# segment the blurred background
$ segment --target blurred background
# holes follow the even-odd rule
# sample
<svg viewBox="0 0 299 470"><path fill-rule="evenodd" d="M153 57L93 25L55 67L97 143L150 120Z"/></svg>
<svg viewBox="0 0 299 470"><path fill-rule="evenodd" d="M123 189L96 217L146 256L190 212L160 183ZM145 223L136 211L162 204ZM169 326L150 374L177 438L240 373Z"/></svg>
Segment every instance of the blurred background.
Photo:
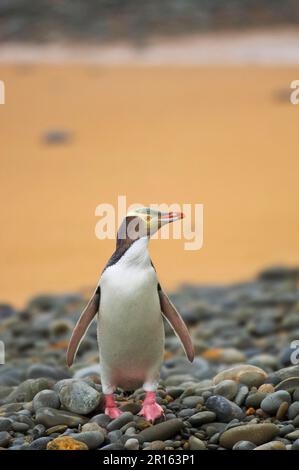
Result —
<svg viewBox="0 0 299 470"><path fill-rule="evenodd" d="M101 203L117 204L117 195L126 195L128 203L204 203L204 247L199 251L184 251L184 240L159 240L151 242L151 254L162 284L170 290L183 283L220 284L249 279L264 266L276 264L296 265L299 261L298 238L299 227L298 146L299 107L290 103L290 83L299 78L299 9L296 0L225 0L106 1L60 0L0 0L0 80L4 80L6 104L0 106L1 159L0 184L1 227L0 236L1 258L0 301L20 306L38 292L64 292L93 287L114 247L114 240L100 241L95 236L95 207Z"/></svg>

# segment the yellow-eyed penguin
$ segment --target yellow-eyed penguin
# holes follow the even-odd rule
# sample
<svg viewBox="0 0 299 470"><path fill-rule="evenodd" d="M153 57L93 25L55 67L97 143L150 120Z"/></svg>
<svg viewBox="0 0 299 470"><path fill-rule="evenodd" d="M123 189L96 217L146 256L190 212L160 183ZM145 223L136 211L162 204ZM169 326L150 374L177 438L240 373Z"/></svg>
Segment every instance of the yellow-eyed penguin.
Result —
<svg viewBox="0 0 299 470"><path fill-rule="evenodd" d="M116 386L129 390L135 389L143 385L146 395L140 414L150 421L154 421L163 414L163 410L156 402L156 392L164 349L164 328L162 315L166 318L180 339L190 362L194 360L194 354L191 339L185 323L161 287L149 255L148 248L149 239L161 226L182 218L184 214L176 212L164 213L147 208L141 208L127 214L118 231L116 249L102 272L97 288L74 328L67 352L67 365L71 366L80 343L93 318L98 314L98 338L102 389L105 396L105 413L112 418L118 417L121 413L114 400L113 393Z"/></svg>

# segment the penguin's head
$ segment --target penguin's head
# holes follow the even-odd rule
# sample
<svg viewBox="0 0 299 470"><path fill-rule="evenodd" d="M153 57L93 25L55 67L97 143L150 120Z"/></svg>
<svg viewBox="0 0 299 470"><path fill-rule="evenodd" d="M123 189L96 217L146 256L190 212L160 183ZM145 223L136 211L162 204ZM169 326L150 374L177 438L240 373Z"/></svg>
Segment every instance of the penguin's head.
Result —
<svg viewBox="0 0 299 470"><path fill-rule="evenodd" d="M132 223L132 228L136 230L137 229L139 237L144 236L150 237L156 233L162 226L175 221L183 218L184 214L181 212L163 212L147 207L143 207L127 213L127 217Z"/></svg>

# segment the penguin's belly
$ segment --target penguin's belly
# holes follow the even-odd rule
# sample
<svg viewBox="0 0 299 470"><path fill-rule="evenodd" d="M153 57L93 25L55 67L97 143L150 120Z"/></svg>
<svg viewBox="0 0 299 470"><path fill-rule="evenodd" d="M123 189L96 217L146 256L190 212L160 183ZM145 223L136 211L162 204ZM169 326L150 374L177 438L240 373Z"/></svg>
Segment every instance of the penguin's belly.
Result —
<svg viewBox="0 0 299 470"><path fill-rule="evenodd" d="M106 279L101 285L101 300L98 327L98 333L101 367L112 386L119 386L125 389L133 389L138 387L152 376L157 375L162 361L164 349L164 328L157 289L157 280L154 272L149 271L145 273L138 272L119 276L114 275L112 279Z"/></svg>

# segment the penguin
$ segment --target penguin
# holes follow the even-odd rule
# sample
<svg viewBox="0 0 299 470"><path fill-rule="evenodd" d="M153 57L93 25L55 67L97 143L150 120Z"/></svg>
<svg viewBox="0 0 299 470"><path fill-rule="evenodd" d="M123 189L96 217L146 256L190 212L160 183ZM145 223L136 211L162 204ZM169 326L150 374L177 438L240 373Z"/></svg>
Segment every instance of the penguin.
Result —
<svg viewBox="0 0 299 470"><path fill-rule="evenodd" d="M159 283L156 271L149 254L148 248L150 237L162 226L183 218L184 214L180 212L163 212L144 207L128 212L120 226L117 234L116 249L105 266L93 295L81 315L73 331L67 351L67 366L71 366L81 342L92 320L97 314L97 333L100 361L100 371L102 388L105 398L105 413L112 419L117 418L121 413L114 400L114 393L116 386L126 390L133 390L143 386L145 397L142 408L139 414L149 421L153 422L163 415L163 409L156 401L156 391L158 386L161 364L163 359L165 338L163 317L167 320L180 340L190 363L195 358L191 339L185 323Z"/></svg>

